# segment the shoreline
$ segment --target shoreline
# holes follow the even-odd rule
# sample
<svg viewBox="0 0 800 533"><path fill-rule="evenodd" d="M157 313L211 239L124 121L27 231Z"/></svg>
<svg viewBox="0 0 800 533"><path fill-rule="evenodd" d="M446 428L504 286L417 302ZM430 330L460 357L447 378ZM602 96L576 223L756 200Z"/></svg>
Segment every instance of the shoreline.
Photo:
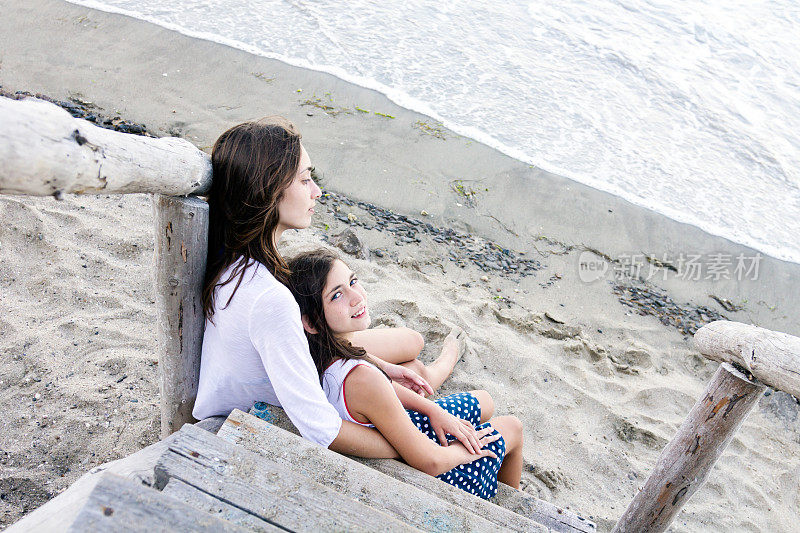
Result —
<svg viewBox="0 0 800 533"><path fill-rule="evenodd" d="M712 254L753 257L759 252L632 204L620 198L529 166L482 144L437 127L428 117L399 107L381 94L343 81L331 75L299 68L209 41L192 38L139 20L52 0L13 9L3 33L4 60L1 81L5 90L39 92L63 100L74 94L138 123L147 123L155 135L180 135L208 152L216 136L233 124L267 114L282 114L297 124L326 186L358 200L371 202L401 213L429 213L431 221L483 234L509 248L536 253L532 243L546 239L597 250L613 258L643 254L668 260L700 254L707 261ZM750 322L800 336L800 303L788 296L800 275L800 265L760 254L759 275L768 282L728 279L715 283L702 280L687 282L669 274L660 284L682 301L715 306L714 300L699 301L697 294L713 294L731 301L765 302L748 309ZM459 185L475 190L471 207L455 189ZM65 30L74 33L70 47L64 47L58 35ZM95 42L111 41L110 34L123 36L100 52ZM31 43L9 37L21 33L32 35ZM35 65L32 60L53 55L46 63ZM236 80L238 90L229 93L231 80ZM410 184L419 194L406 194ZM365 116L358 109L369 109L373 114ZM44 8L55 16L48 21ZM442 132L445 140L429 132ZM332 130L337 142L329 141Z"/></svg>
<svg viewBox="0 0 800 533"><path fill-rule="evenodd" d="M404 93L398 93L390 87L370 79L351 75L339 68L322 65L313 65L305 60L279 56L239 41L212 34L191 30L174 24L161 22L126 9L111 6L95 7L93 0L88 0L85 7L112 14L117 14L146 22L193 39L208 41L252 55L268 59L290 67L332 76L346 84L377 93L388 101L402 109L424 116L440 130L442 120L431 111L426 103ZM758 243L740 242L724 235L724 227L717 227L716 232L703 228L701 224L691 222L691 216L671 209L662 212L657 205L649 205L629 199L620 191L615 192L605 188L603 182L596 182L590 177L580 180L554 170L548 170L530 159L536 159L496 140L489 134L473 128L465 128L466 132L459 133L459 129L447 126L443 128L455 136L472 140L504 155L529 168L537 168L550 175L561 177L569 181L622 200L637 208L645 209L680 224L684 224L721 239L749 249L759 250ZM800 256L797 251L791 252L784 250L784 254L790 254L794 259L779 257L771 252L777 247L770 245L761 245L760 253L778 260L793 264L800 264ZM355 106L347 111L357 115L356 111L364 112L364 109Z"/></svg>
<svg viewBox="0 0 800 533"><path fill-rule="evenodd" d="M469 388L490 389L501 412L519 415L526 429L526 491L595 518L602 529L621 514L715 367L698 356L690 344L691 322L665 325L659 319L702 321L698 309L800 336L799 303L793 302L800 266L764 256L758 280L684 280L659 259L664 253L751 254L755 252L564 178L543 172L436 125L427 117L398 107L379 94L335 78L183 35L141 21L52 0L33 0L24 7L13 6L0 24L0 84L5 91L28 90L66 101L72 96L95 105L106 117L118 115L158 135L180 135L206 151L227 126L274 111L296 122L330 197L309 234L290 234L283 248L289 252L328 241L344 229L354 230L369 250L368 260L352 259L369 285L379 325L406 325L422 330L430 344L422 355L431 356L446 331L443 320L453 320L470 328L471 350L442 393ZM0 367L9 385L0 402L7 410L3 494L28 497L28 507L57 491L94 462L128 454L157 437L157 390L153 340L146 334L154 319L149 278L152 222L146 195L69 197L62 203L49 198L0 197L0 210L14 225L0 234L4 297L2 352L13 354ZM781 392L762 398L709 479L675 522L677 532L721 523L737 531L787 528L799 516L789 496L799 477L789 458L800 458L797 402ZM647 254L657 276L650 284L622 283L625 294L615 294L612 275L626 254ZM610 269L605 277L583 281L578 266L584 254ZM733 515L713 504L720 499L744 503ZM18 517L24 501L3 508L4 517ZM644 303L672 314L650 316L636 300ZM535 263L530 276L514 273ZM28 450L30 435L43 444Z"/></svg>

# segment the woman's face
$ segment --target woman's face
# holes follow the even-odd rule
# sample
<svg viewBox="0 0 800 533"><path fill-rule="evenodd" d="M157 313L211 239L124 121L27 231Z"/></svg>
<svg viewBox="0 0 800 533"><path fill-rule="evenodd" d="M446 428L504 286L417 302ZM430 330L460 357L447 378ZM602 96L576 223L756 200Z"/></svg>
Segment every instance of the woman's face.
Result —
<svg viewBox="0 0 800 533"><path fill-rule="evenodd" d="M288 229L301 229L309 227L311 223L311 218L314 212L315 199L321 196L321 190L310 176L312 168L310 159L304 147L301 144L301 155L299 167L292 183L284 192L278 206L279 219L277 229L279 234Z"/></svg>
<svg viewBox="0 0 800 533"><path fill-rule="evenodd" d="M332 331L336 334L341 334L368 329L370 322L370 318L367 307L366 293L353 272L341 260L336 260L328 274L322 295L323 308L325 320Z"/></svg>

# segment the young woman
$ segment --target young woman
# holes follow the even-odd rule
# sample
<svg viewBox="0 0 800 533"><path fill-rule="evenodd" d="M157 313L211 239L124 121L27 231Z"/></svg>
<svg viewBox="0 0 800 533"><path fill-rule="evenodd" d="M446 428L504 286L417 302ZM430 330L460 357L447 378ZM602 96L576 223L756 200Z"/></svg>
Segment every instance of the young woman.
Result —
<svg viewBox="0 0 800 533"><path fill-rule="evenodd" d="M433 402L395 384L365 359L367 352L354 344L359 334L368 331L370 320L365 291L351 270L331 251L321 249L299 255L290 261L289 287L299 304L312 358L329 401L334 405L342 418L364 426L376 427L408 464L478 496L489 498L496 494L498 480L519 489L522 464L522 431L520 421L512 416L494 418L487 424L493 410L492 400L486 391L455 394ZM466 425L477 428L477 452L458 443L449 447L445 436L433 427L433 421L439 421L437 426L448 428L443 432L455 435ZM457 351L459 330L446 339L441 359ZM443 445L436 444L437 438Z"/></svg>
<svg viewBox="0 0 800 533"><path fill-rule="evenodd" d="M398 457L397 453L377 431L341 419L321 389L301 323L298 305L285 285L288 268L276 247L284 230L308 228L320 190L311 178L311 161L294 126L284 119L276 118L237 125L222 134L215 143L212 154L213 181L208 200L210 211L208 258L202 304L206 317L198 392L193 411L195 419L228 414L235 408L247 410L258 400L282 406L305 438L339 452L365 457ZM374 361L394 380L417 391L432 393L430 386L411 369L381 361ZM384 343L386 332L365 332L364 343Z"/></svg>

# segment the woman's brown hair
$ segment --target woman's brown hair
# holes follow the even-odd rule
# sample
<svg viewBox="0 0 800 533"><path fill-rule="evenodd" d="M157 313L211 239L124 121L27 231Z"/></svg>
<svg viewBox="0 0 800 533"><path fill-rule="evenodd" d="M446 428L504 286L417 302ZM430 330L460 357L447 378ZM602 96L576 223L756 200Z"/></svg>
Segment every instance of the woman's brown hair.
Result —
<svg viewBox="0 0 800 533"><path fill-rule="evenodd" d="M216 140L212 153L212 184L208 199L209 207L209 235L207 265L203 291L203 309L206 317L212 319L215 306L215 289L236 280L236 286L225 305L229 304L240 284L249 265L256 261L264 265L279 281L286 283L290 269L278 251L274 239L274 232L279 223L278 205L285 191L291 184L297 172L301 156L301 136L292 123L280 117L268 117L261 120L243 123L229 129ZM225 280L220 280L223 274L234 262L236 265Z"/></svg>
<svg viewBox="0 0 800 533"><path fill-rule="evenodd" d="M302 253L291 259L288 264L291 271L288 281L288 286L299 306L301 314L307 322L317 333L312 334L307 331L310 353L321 378L326 368L337 359L345 359L362 358L366 356L366 352L363 348L354 346L347 341L337 337L329 327L325 318L322 300L322 295L328 275L335 261L339 259L335 253L325 249L318 249L313 251Z"/></svg>

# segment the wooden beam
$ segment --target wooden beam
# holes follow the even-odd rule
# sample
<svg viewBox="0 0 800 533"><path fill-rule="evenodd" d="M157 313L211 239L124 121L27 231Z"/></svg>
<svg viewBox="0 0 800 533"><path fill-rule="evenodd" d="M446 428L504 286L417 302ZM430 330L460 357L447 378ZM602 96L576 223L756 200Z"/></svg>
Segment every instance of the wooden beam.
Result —
<svg viewBox="0 0 800 533"><path fill-rule="evenodd" d="M176 478L231 505L281 527L300 532L335 531L418 531L409 525L320 484L287 466L234 445L206 431L191 425L185 425L155 466L156 488L163 488L171 479Z"/></svg>
<svg viewBox="0 0 800 533"><path fill-rule="evenodd" d="M694 338L695 346L707 358L721 362L728 362L743 368L752 374L756 379L773 388L789 393L796 397L800 397L800 338L786 334L742 323L727 321L715 321L704 326L696 332Z"/></svg>
<svg viewBox="0 0 800 533"><path fill-rule="evenodd" d="M135 531L185 531L214 533L219 532L243 533L248 530L194 508L183 502L150 488L111 474L104 474L90 494L86 502L67 531L76 533L81 532L112 531L116 532Z"/></svg>
<svg viewBox="0 0 800 533"><path fill-rule="evenodd" d="M74 118L66 111L51 103L31 98L18 101L0 97L0 194L48 195L79 194L152 193L175 195L203 194L210 188L211 178L210 158L186 140L178 138L154 138L132 135L98 127L85 120Z"/></svg>
<svg viewBox="0 0 800 533"><path fill-rule="evenodd" d="M665 531L683 506L702 485L711 469L765 389L763 385L754 383L728 363L722 363L706 388L701 398L693 407L674 438L663 450L653 471L642 489L635 497L614 528L612 533L635 532L645 531L652 533Z"/></svg>
<svg viewBox="0 0 800 533"><path fill-rule="evenodd" d="M197 391L204 324L202 304L202 288L205 272L208 236L208 203L195 197L184 198L156 195L153 199L156 236L155 243L155 286L161 403L161 434L162 438L179 429L185 423L194 421L191 414Z"/></svg>

